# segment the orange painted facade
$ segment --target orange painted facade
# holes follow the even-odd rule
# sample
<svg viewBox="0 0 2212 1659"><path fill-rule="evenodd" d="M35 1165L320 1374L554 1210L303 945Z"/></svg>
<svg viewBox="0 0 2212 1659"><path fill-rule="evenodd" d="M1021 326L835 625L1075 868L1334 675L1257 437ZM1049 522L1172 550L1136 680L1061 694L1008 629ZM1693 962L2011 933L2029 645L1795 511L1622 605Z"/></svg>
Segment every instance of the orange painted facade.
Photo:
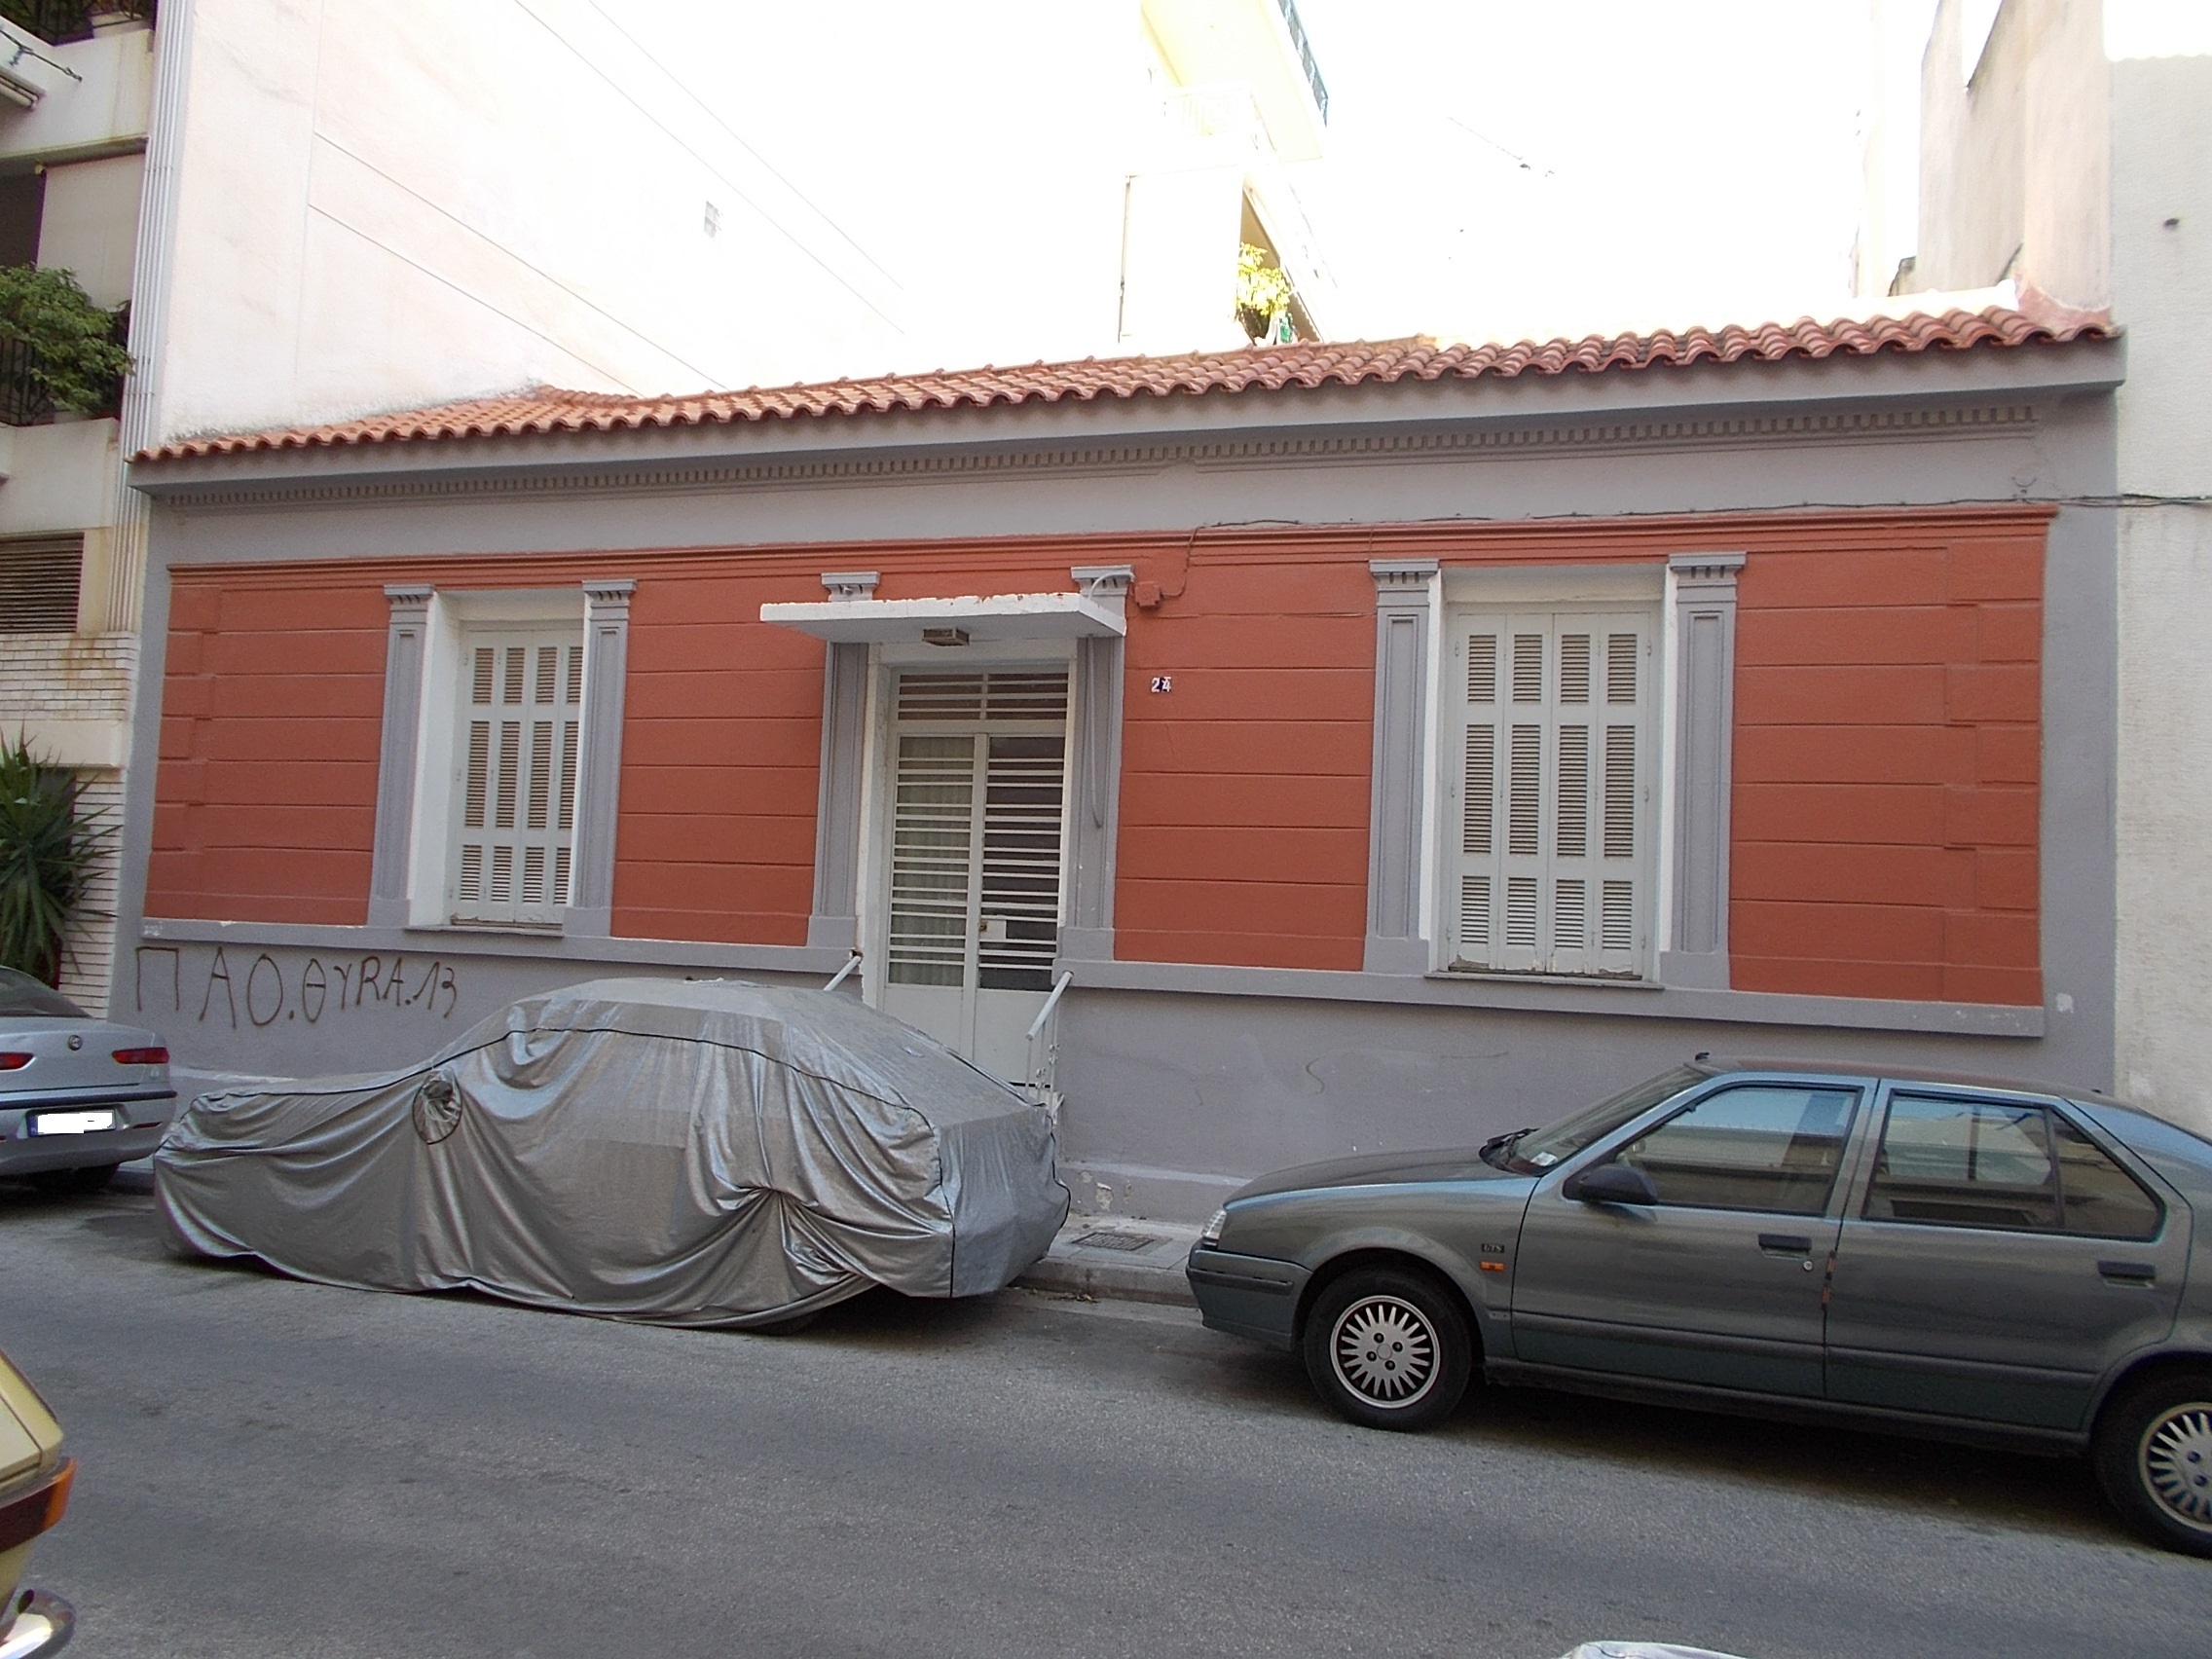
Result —
<svg viewBox="0 0 2212 1659"><path fill-rule="evenodd" d="M1736 989L2034 1006L2041 1001L2038 850L2043 567L2046 513L2005 511L1771 515L1671 520L793 546L719 551L196 567L174 572L148 915L348 924L365 920L390 582L546 588L617 573L634 578L612 926L619 936L772 944L803 942L811 898L823 675L821 645L757 619L762 602L820 599L823 570L879 570L878 598L1066 589L1070 565L1134 563L1139 586L1128 615L1115 951L1125 960L1356 970L1363 950L1376 631L1371 558L1436 557L1449 568L1664 561L1672 552L1741 550L1730 939Z"/></svg>

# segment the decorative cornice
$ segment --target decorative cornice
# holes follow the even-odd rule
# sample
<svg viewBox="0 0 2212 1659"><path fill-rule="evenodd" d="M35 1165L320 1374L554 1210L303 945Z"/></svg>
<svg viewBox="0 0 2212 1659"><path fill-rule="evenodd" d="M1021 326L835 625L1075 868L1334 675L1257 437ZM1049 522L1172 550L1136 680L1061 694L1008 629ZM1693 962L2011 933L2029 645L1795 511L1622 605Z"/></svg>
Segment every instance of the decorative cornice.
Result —
<svg viewBox="0 0 2212 1659"><path fill-rule="evenodd" d="M1184 463L1201 470L1305 465L1441 462L1548 453L1720 449L1814 442L1859 443L2013 436L2035 428L2040 418L2033 402L2011 403L1479 427L1415 431L1329 432L1273 438L925 453L645 465L578 471L572 468L434 476L387 475L366 479L176 490L164 496L173 510L187 512L246 506L344 505L363 501L547 497L621 497L712 489L857 486L960 480L982 474L1148 473Z"/></svg>
<svg viewBox="0 0 2212 1659"><path fill-rule="evenodd" d="M1440 561L1431 559L1370 560L1368 568L1380 590L1424 589L1440 570Z"/></svg>
<svg viewBox="0 0 2212 1659"><path fill-rule="evenodd" d="M636 587L636 580L625 578L587 578L581 583L589 608L602 610L619 608L626 609Z"/></svg>
<svg viewBox="0 0 2212 1659"><path fill-rule="evenodd" d="M411 609L425 609L433 598L435 590L431 584L401 583L385 585L384 592L394 612Z"/></svg>
<svg viewBox="0 0 2212 1659"><path fill-rule="evenodd" d="M1734 585L1739 573L1747 562L1747 554L1740 552L1700 552L1670 555L1668 568L1679 586Z"/></svg>
<svg viewBox="0 0 2212 1659"><path fill-rule="evenodd" d="M862 601L869 599L880 580L879 571L823 572L820 578L831 601Z"/></svg>

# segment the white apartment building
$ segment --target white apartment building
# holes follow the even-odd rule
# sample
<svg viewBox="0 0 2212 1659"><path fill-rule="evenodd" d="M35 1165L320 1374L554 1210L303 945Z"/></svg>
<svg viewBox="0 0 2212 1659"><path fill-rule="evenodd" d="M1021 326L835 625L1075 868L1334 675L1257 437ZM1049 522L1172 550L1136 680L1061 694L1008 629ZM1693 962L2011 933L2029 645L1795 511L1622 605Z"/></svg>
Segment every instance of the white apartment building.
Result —
<svg viewBox="0 0 2212 1659"><path fill-rule="evenodd" d="M1296 331L1317 335L1333 298L1326 263L1295 192L1296 165L1321 155L1328 92L1291 0L982 0L920 7L879 0L799 7L706 0L524 0L498 7L430 0L23 0L0 25L0 262L66 268L102 307L129 305L132 372L116 412L91 416L18 407L0 428L0 727L86 776L95 807L121 798L146 553L143 505L125 482L129 455L174 437L321 422L536 385L634 393L738 387L967 363L1219 349L1244 343L1232 304L1239 246L1262 246L1293 281ZM112 947L102 883L63 981L87 1005L104 1006Z"/></svg>
<svg viewBox="0 0 2212 1659"><path fill-rule="evenodd" d="M2212 700L2206 620L2212 617L2212 6L2184 0L1876 0L1875 18L1902 42L1924 27L1917 78L1892 69L1869 129L1868 199L1859 281L1868 295L2013 284L2025 303L2049 311L2106 312L2125 330L2126 381L2118 391L2108 508L2116 516L2118 556L2109 616L2046 619L2051 630L2091 624L2117 640L2117 723L2108 763L2117 849L2116 1088L2184 1123L2212 1125L2212 1046L2205 1039L2212 995Z"/></svg>

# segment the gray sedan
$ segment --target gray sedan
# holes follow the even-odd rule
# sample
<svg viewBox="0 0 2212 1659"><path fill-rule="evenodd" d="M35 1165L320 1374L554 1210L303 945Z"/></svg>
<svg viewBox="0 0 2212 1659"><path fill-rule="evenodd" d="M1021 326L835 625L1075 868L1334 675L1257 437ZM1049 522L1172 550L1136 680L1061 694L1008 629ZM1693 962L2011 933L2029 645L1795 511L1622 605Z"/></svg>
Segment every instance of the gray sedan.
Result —
<svg viewBox="0 0 2212 1659"><path fill-rule="evenodd" d="M2173 1548L2212 1556L2212 1227L2197 1235L2194 1218L2212 1214L2212 1144L2134 1108L2028 1086L1818 1065L1718 1062L1705 1056L1548 1127L1499 1136L1479 1148L1356 1159L1288 1170L1250 1184L1215 1215L1190 1257L1188 1273L1207 1325L1301 1352L1317 1392L1351 1420L1382 1428L1426 1429L1452 1414L1472 1376L1778 1416L1807 1416L2059 1453L2087 1451L2114 1504L2138 1530Z"/></svg>
<svg viewBox="0 0 2212 1659"><path fill-rule="evenodd" d="M175 1111L175 1094L168 1078L168 1052L158 1034L94 1018L42 981L13 969L0 968L0 1176L23 1176L50 1192L92 1192L107 1185L122 1162L149 1156L161 1142Z"/></svg>

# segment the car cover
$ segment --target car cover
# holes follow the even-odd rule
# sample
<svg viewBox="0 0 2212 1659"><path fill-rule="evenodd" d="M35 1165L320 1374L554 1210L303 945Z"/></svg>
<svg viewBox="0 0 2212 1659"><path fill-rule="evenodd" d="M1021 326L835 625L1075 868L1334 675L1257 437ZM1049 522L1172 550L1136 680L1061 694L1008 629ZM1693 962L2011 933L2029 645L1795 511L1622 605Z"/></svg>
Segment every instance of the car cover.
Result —
<svg viewBox="0 0 2212 1659"><path fill-rule="evenodd" d="M469 1288L533 1306L670 1324L748 1326L791 1319L878 1285L924 1298L986 1293L1004 1285L1044 1252L1067 1213L1048 1112L915 1031L843 995L733 981L602 979L525 999L485 1020L428 1061L387 1074L294 1082L203 1094L180 1116L154 1161L159 1211L177 1244L214 1257L253 1256L289 1274L340 1285L405 1291Z"/></svg>

